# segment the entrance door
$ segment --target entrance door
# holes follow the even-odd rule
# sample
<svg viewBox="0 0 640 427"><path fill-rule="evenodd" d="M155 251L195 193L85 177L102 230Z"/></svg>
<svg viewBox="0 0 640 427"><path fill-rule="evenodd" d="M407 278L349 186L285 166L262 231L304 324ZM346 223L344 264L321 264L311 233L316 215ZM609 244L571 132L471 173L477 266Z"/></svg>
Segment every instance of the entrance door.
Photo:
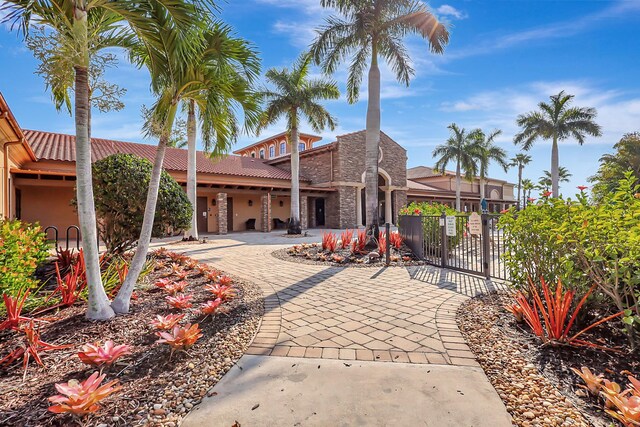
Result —
<svg viewBox="0 0 640 427"><path fill-rule="evenodd" d="M234 218L233 209L233 201L232 197L228 197L227 200L227 230L232 232L234 228L233 223L233 216Z"/></svg>
<svg viewBox="0 0 640 427"><path fill-rule="evenodd" d="M316 225L319 226L324 226L325 224L325 215L324 211L325 205L325 199L323 198L316 198L315 201L315 209Z"/></svg>
<svg viewBox="0 0 640 427"><path fill-rule="evenodd" d="M197 227L198 233L204 233L208 232L208 224L207 197L197 197L196 209L197 221Z"/></svg>

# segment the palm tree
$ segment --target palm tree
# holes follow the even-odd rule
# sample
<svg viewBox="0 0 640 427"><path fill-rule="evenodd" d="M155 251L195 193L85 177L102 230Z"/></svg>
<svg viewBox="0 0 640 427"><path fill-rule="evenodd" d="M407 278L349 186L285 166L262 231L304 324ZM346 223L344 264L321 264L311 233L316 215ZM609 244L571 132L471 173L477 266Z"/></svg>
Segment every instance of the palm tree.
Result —
<svg viewBox="0 0 640 427"><path fill-rule="evenodd" d="M145 134L159 138L146 202L144 217L137 249L131 263L126 279L111 306L116 313L128 313L131 296L140 273L144 266L150 243L164 157L172 133L174 121L179 104L184 100L195 99L196 103L211 108L220 108L223 112L232 99L243 108L246 130L255 127L259 120L257 97L251 95L252 89L248 81L240 78L229 71L228 67L212 67L212 80L199 73L197 68L191 65L195 63L194 58L201 58L211 45L207 42L205 25L209 25L205 17L194 20L191 27L184 30L170 26L169 17L164 9L154 8L150 14L157 27L157 34L161 43L150 48L144 47L134 52L134 58L139 65L145 65L149 70L151 77L151 87L157 98L151 110L151 115L145 125ZM226 149L236 136L236 127L224 120L217 122L215 131L216 139L220 144L220 151Z"/></svg>
<svg viewBox="0 0 640 427"><path fill-rule="evenodd" d="M573 97L562 91L558 94L550 97L552 103L540 102L538 106L540 111L533 111L518 117L517 123L522 129L514 138L514 144L521 144L524 150L528 151L538 138L552 140L551 175L552 197L559 197L559 163L558 142L573 137L582 145L587 135L598 137L602 134L600 126L594 122L597 113L594 108L580 107L570 107Z"/></svg>
<svg viewBox="0 0 640 427"><path fill-rule="evenodd" d="M310 50L317 64L321 64L325 72L332 73L336 71L339 64L348 58L350 63L347 85L347 98L350 103L355 103L359 97L359 89L369 61L368 82L368 105L366 118L365 159L365 181L367 233L377 239L378 235L378 164L380 133L380 74L378 63L380 58L387 62L396 75L397 80L408 86L410 80L414 73L407 50L402 39L409 34L415 34L428 41L431 52L441 54L449 39L449 34L445 26L439 22L422 1L410 0L380 0L376 1L346 0L321 0L321 6L335 8L343 17L332 16L327 19L325 25L318 31L318 35Z"/></svg>
<svg viewBox="0 0 640 427"><path fill-rule="evenodd" d="M464 170L465 180L472 181L477 173L477 167L475 155L477 149L478 133L482 132L478 129L468 133L464 128L460 128L453 122L448 128L451 134L445 144L438 145L434 150L432 155L439 158L433 168L444 174L448 163L452 162L456 162L456 210L461 211L461 175Z"/></svg>
<svg viewBox="0 0 640 427"><path fill-rule="evenodd" d="M552 175L549 171L545 170L543 171L544 175L539 178L538 184L540 188L545 190L549 189L552 185ZM558 170L558 181L561 183L565 182L569 182L572 175L567 168L560 166Z"/></svg>
<svg viewBox="0 0 640 427"><path fill-rule="evenodd" d="M56 84L50 87L57 108L66 105L70 109L70 90L74 91L74 114L76 133L75 142L76 164L76 195L78 215L86 264L86 271L88 286L88 305L86 317L95 320L105 320L115 316L101 281L92 180L90 132L91 105L89 83L89 73L92 57L105 48L126 46L134 37L148 45L155 42L157 29L151 25L148 13L153 6L163 8L170 17L171 25L188 25L193 18L194 8L190 3L169 0L114 1L92 0L7 0L2 8L6 13L5 20L17 24L22 34L28 36L31 23L45 26L55 34L61 44L60 51L65 53L61 66L52 68L56 73Z"/></svg>
<svg viewBox="0 0 640 427"><path fill-rule="evenodd" d="M534 183L529 179L523 179L522 181L523 193L523 204L525 208L528 204L528 201L530 197L531 193L532 190L536 187Z"/></svg>
<svg viewBox="0 0 640 427"><path fill-rule="evenodd" d="M299 128L301 116L305 118L315 132L321 132L326 126L333 130L336 125L336 119L317 101L339 98L339 89L334 81L308 78L311 58L309 54L303 54L298 59L290 71L286 68L281 70L273 69L268 70L265 77L274 88L273 90L265 90L262 95L266 102L266 106L260 126L261 129L276 122L284 116L287 121L288 138L291 146L291 207L290 220L288 226L288 234L301 234L299 195Z"/></svg>
<svg viewBox="0 0 640 427"><path fill-rule="evenodd" d="M227 81L241 86L251 86L260 73L260 60L254 47L244 39L233 37L231 27L216 22L205 34L205 47L200 56L188 65L194 68L193 72L203 76L204 90L208 92L205 96L191 97L185 101L187 112L187 146L188 150L187 183L187 194L192 206L196 207L197 196L196 143L196 124L200 123L203 150L214 158L229 150L228 149L239 133L240 128L234 101L225 94L214 90L217 86L216 80L224 73ZM249 113L257 114L255 92L237 91L238 100L243 108L256 110ZM185 233L185 237L198 240L197 213L194 208L190 230ZM234 78L239 81L234 83Z"/></svg>
<svg viewBox="0 0 640 427"><path fill-rule="evenodd" d="M509 165L507 161L507 155L506 151L494 144L495 138L501 134L502 130L495 130L488 134L488 135L481 131L476 133L475 137L476 141L475 146L475 154L478 164L478 172L480 184L480 198L485 199L485 182L490 162L494 161L500 165L506 173L508 169Z"/></svg>
<svg viewBox="0 0 640 427"><path fill-rule="evenodd" d="M517 209L520 210L521 206L521 200L522 178L522 174L525 166L530 163L532 159L531 156L524 153L517 153L511 160L511 166L518 166L518 186L517 205Z"/></svg>

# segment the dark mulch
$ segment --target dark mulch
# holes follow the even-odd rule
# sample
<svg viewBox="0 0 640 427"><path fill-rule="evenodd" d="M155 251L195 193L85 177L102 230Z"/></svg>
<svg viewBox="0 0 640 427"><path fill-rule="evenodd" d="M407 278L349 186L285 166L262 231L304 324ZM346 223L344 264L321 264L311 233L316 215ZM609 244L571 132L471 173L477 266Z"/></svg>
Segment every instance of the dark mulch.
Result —
<svg viewBox="0 0 640 427"><path fill-rule="evenodd" d="M624 388L628 383L626 371L640 377L640 350L631 350L620 321L614 320L597 327L581 336L584 340L614 350L610 351L587 347L578 347L563 345L542 345L538 338L533 335L527 325L517 323L513 315L504 309L504 305L513 301L505 291L481 296L462 306L458 313L461 330L473 329L479 318L490 318L492 328L496 336L503 336L502 340L508 340L512 346L517 346L519 354L536 367L538 371L554 385L578 408L582 411L584 416L595 426L610 426L616 424L602 411L602 401L584 395L578 386L583 381L571 371L571 367L579 369L584 365L596 374L603 373L607 379L618 382ZM582 318L583 325L588 325L595 319L592 312ZM479 342L478 350L492 354L492 348Z"/></svg>
<svg viewBox="0 0 640 427"><path fill-rule="evenodd" d="M350 248L338 248L335 252L323 251L320 244L313 243L311 244L303 244L274 251L272 255L277 258L286 261L312 265L319 265L341 267L357 267L362 268L371 267L380 268L385 266L385 253L379 254L377 250L366 250L361 253L351 253ZM399 250L393 247L391 248L390 259L390 266L395 267L404 267L409 266L424 265L424 261L416 259L411 251L404 243ZM338 262L334 259L334 255L340 256L342 260ZM373 257L369 256L372 251L376 255Z"/></svg>
<svg viewBox="0 0 640 427"><path fill-rule="evenodd" d="M0 425L31 426L53 425L66 426L80 424L69 416L55 415L47 411L47 397L57 394L53 384L74 379L83 380L96 370L81 363L76 354L84 343L111 340L118 344L129 344L132 348L132 355L126 356L108 371L105 382L118 378L123 389L103 401L102 408L97 414L84 419L85 425L105 424L111 426L150 425L177 425L182 417L205 396L210 389L246 350L257 329L262 312L262 296L256 285L233 278L238 297L225 304L229 312L204 319L197 311L202 304L211 299L210 293L204 289L207 279L194 270L189 272L187 293L193 294L193 308L185 311L187 315L182 323L199 323L204 336L186 353L175 353L170 361L170 346L155 343L158 338L149 323L157 315L178 312L167 307L164 291L150 284L158 278L167 274L169 268L165 267L151 273L136 292L138 298L132 301L131 314L117 317L106 322L91 322L84 319L85 305L81 303L46 315L51 322L41 327L43 341L53 344L73 344L71 349L45 352L42 356L46 369L30 362L25 383L22 379L23 372L20 366L16 365L0 370ZM0 359L18 345L17 332L5 331L0 334Z"/></svg>

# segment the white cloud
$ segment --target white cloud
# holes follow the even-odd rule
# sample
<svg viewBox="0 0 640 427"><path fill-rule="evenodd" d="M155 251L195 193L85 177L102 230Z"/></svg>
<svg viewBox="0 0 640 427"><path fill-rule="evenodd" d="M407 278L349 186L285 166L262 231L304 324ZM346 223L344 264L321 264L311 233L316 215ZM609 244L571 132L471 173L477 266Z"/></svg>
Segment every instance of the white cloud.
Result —
<svg viewBox="0 0 640 427"><path fill-rule="evenodd" d="M435 10L439 15L444 16L448 16L460 20L468 18L468 14L450 5L444 4Z"/></svg>

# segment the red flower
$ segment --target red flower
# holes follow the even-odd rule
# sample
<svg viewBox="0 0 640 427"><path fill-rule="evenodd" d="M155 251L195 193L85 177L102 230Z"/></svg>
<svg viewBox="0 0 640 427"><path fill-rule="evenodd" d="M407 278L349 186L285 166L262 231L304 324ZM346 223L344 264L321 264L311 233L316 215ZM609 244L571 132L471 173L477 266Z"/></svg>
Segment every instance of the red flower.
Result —
<svg viewBox="0 0 640 427"><path fill-rule="evenodd" d="M502 214L504 214L509 212L509 209L504 209L499 212Z"/></svg>
<svg viewBox="0 0 640 427"><path fill-rule="evenodd" d="M586 186L577 186L578 189L582 192L587 189L589 188Z"/></svg>
<svg viewBox="0 0 640 427"><path fill-rule="evenodd" d="M528 200L528 202L533 202L537 199L535 198L530 197L526 200Z"/></svg>
<svg viewBox="0 0 640 427"><path fill-rule="evenodd" d="M420 215L421 214L421 210L419 208L415 208L414 210L414 214L416 215Z"/></svg>
<svg viewBox="0 0 640 427"><path fill-rule="evenodd" d="M542 195L542 196L546 198L547 197L548 197L552 195L552 192L547 190L548 191L543 192Z"/></svg>

